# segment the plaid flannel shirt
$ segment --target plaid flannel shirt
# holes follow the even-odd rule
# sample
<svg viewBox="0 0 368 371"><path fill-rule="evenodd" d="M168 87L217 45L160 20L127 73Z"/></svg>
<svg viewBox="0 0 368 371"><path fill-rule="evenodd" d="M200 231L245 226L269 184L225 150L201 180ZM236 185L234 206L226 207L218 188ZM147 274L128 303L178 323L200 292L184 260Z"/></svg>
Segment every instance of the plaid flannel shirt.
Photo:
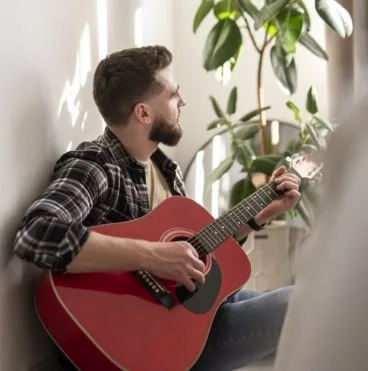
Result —
<svg viewBox="0 0 368 371"><path fill-rule="evenodd" d="M14 242L14 253L24 260L32 262L42 268L51 269L55 271L65 271L65 267L71 262L89 236L89 227L101 224L128 221L142 216L149 212L149 206L144 167L132 157L128 153L110 130L106 128L104 133L94 141L81 143L76 150L67 152L56 162L51 183L41 196L32 203L22 220ZM168 158L159 148L152 156L152 160L162 172L170 187L173 194L186 196L183 178L179 166Z"/></svg>

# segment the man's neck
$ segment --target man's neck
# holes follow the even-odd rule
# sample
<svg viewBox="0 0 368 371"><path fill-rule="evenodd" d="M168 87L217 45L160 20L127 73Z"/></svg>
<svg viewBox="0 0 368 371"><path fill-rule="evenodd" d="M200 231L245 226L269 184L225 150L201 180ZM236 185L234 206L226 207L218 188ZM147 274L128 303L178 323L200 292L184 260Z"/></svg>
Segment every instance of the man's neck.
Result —
<svg viewBox="0 0 368 371"><path fill-rule="evenodd" d="M137 160L142 162L146 162L158 148L158 143L153 142L149 140L141 133L135 133L127 129L121 129L117 130L111 127L111 130L123 146L127 152Z"/></svg>

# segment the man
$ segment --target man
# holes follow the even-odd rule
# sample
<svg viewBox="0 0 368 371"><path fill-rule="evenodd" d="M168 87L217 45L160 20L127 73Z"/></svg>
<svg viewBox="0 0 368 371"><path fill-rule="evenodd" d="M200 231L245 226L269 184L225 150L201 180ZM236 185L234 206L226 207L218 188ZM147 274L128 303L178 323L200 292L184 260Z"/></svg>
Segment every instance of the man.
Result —
<svg viewBox="0 0 368 371"><path fill-rule="evenodd" d="M172 146L178 143L183 133L178 119L184 102L171 70L172 55L165 47L155 46L124 50L112 54L100 62L95 72L93 93L96 104L107 125L105 132L95 141L81 144L76 150L66 153L57 161L51 183L39 198L28 209L15 239L15 252L18 256L43 268L60 272L79 273L83 272L148 270L158 277L172 279L183 284L190 290L194 289L194 282L204 283L204 267L193 247L187 242L152 242L104 236L88 229L93 225L125 221L143 216L171 195L186 195L181 172L176 163L168 159L158 147L159 143ZM219 310L205 349L193 370L232 370L275 352L286 309L289 288L263 294L242 290L228 300ZM299 180L295 176L285 173L285 168L280 168L275 173L279 190L284 190L285 194L266 208L250 223L256 229L273 217L295 206L299 199ZM240 227L238 238L245 238L251 231L250 225Z"/></svg>

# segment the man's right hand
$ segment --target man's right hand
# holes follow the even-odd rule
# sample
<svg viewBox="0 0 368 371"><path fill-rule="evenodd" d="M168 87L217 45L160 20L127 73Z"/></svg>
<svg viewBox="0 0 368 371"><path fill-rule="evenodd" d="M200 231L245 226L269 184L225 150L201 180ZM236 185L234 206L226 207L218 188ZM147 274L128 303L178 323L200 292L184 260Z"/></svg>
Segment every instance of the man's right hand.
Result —
<svg viewBox="0 0 368 371"><path fill-rule="evenodd" d="M203 285L205 281L204 274L205 265L199 258L199 256L195 248L187 242L183 241L176 241L174 242L157 242L149 243L147 247L150 250L146 264L146 270L158 277L165 279L173 280L184 285L189 291L194 291L196 287L193 281Z"/></svg>

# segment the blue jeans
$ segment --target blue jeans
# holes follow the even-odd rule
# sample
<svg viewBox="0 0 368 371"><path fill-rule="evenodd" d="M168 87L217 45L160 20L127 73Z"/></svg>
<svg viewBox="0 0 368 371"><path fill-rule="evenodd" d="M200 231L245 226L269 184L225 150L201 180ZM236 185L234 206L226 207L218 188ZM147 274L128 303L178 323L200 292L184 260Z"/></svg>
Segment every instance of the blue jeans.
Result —
<svg viewBox="0 0 368 371"><path fill-rule="evenodd" d="M229 298L219 309L216 315L204 350L197 362L190 371L233 371L238 368L246 366L256 361L275 354L277 347L287 308L291 287L286 287L265 293L242 289Z"/></svg>

